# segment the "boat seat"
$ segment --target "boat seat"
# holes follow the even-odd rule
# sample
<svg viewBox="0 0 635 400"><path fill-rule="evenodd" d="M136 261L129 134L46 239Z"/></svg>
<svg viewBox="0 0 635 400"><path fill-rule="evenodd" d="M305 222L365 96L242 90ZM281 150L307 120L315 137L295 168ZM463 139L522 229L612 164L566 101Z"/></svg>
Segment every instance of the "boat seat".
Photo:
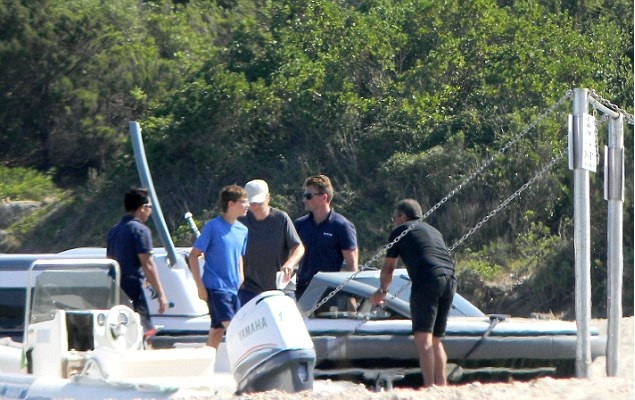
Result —
<svg viewBox="0 0 635 400"><path fill-rule="evenodd" d="M14 341L9 337L0 338L0 373L24 373L21 363L22 357L22 344Z"/></svg>
<svg viewBox="0 0 635 400"><path fill-rule="evenodd" d="M157 378L164 377L168 378L179 377L211 377L213 373L216 353L215 349L208 346L194 348L179 348L148 350L130 350L121 352L107 348L98 348L93 351L91 359L96 362L97 371L87 371L91 375L96 372L104 378L110 380L134 380L140 378Z"/></svg>

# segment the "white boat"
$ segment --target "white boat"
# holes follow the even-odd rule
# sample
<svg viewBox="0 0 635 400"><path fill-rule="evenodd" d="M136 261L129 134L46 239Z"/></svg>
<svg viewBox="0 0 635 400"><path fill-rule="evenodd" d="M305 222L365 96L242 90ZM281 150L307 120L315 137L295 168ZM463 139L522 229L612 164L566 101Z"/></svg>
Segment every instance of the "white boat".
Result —
<svg viewBox="0 0 635 400"><path fill-rule="evenodd" d="M150 349L145 342L139 316L127 304L119 288L119 267L115 261L101 258L93 259L38 255L39 259L31 262L28 270L0 268L0 282L6 283L26 274L25 295L25 323L21 342L9 337L0 340L0 399L44 398L103 399L151 398L158 399L180 398L224 392L252 392L274 389L293 392L312 389L315 354L308 332L297 329L302 320L293 300L276 291L263 293L245 306L229 326L226 343L231 357L220 365L229 364L232 372L223 370L215 371L217 352L203 343L164 349ZM12 256L2 255L0 261L6 261Z"/></svg>
<svg viewBox="0 0 635 400"><path fill-rule="evenodd" d="M119 285L119 267L115 261L102 259L68 259L59 258L34 261L26 272L30 283L26 285L26 307L23 339L20 343L6 337L0 345L0 392L3 398L97 398L169 398L183 389L215 390L214 370L215 350L206 346L161 350L148 350L144 348L143 331L138 314L126 305L121 304ZM108 273L114 273L114 279Z"/></svg>

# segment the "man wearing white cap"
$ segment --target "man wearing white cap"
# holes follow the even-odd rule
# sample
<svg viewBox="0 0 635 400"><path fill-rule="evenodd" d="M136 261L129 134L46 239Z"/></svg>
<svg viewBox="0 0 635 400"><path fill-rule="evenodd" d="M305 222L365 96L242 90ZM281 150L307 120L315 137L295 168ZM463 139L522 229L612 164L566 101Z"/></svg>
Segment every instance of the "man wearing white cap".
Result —
<svg viewBox="0 0 635 400"><path fill-rule="evenodd" d="M256 179L248 182L245 186L250 204L250 208L246 216L238 218L248 229L247 249L244 258L244 272L245 280L238 293L242 306L261 292L276 289L276 275L278 271L282 271L286 282L292 277L295 265L299 263L304 254L304 247L291 219L286 212L269 206L270 196L267 181Z"/></svg>

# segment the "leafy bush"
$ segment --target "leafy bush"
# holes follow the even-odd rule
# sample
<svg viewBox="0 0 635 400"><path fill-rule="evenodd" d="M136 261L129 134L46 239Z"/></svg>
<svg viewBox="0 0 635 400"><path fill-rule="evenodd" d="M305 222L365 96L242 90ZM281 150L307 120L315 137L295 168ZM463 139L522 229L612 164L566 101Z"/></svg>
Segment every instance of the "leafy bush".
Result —
<svg viewBox="0 0 635 400"><path fill-rule="evenodd" d="M470 259L463 262L457 272L468 270L473 272L477 274L482 280L487 281L494 281L501 274L502 270L501 266L483 259Z"/></svg>
<svg viewBox="0 0 635 400"><path fill-rule="evenodd" d="M46 198L59 195L61 192L54 184L50 175L42 173L32 169L22 168L9 168L0 166L0 199L7 199L15 201L22 200L42 200Z"/></svg>

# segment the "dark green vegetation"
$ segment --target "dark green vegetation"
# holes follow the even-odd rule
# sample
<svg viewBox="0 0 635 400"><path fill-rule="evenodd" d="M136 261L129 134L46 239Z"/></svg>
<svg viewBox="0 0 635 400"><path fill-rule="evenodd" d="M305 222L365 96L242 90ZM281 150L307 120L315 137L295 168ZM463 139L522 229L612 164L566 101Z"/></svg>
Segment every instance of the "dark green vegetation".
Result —
<svg viewBox="0 0 635 400"><path fill-rule="evenodd" d="M403 197L416 197L426 209L434 206L527 127L534 126L427 219L444 233L449 244L453 244L567 147L567 114L572 112L572 100L567 98L537 124L535 120L575 87L588 88L633 114L633 3L626 0L473 0L360 0L190 1L0 0L0 160L2 167L28 169L46 174L59 190L57 207L2 229L0 252L57 251L79 246L104 246L106 231L122 214L122 192L138 181L128 137L128 120L140 121L159 199L177 244L189 246L193 239L181 217L189 209L200 223L211 216L220 187L261 177L269 181L275 204L296 217L303 213L300 193L304 177L323 172L333 179L337 192L333 205L357 225L363 265L382 248L389 232L392 203ZM571 315L574 284L572 178L564 159L454 250L461 274L461 291L487 312L538 312ZM606 203L603 199L603 166L591 176L593 305L596 316L606 315ZM626 186L624 222L625 312L633 313L633 126L626 123ZM22 199L16 185L0 186L1 198ZM45 188L47 180L26 176L31 188ZM607 123L600 125L599 150L607 141Z"/></svg>

